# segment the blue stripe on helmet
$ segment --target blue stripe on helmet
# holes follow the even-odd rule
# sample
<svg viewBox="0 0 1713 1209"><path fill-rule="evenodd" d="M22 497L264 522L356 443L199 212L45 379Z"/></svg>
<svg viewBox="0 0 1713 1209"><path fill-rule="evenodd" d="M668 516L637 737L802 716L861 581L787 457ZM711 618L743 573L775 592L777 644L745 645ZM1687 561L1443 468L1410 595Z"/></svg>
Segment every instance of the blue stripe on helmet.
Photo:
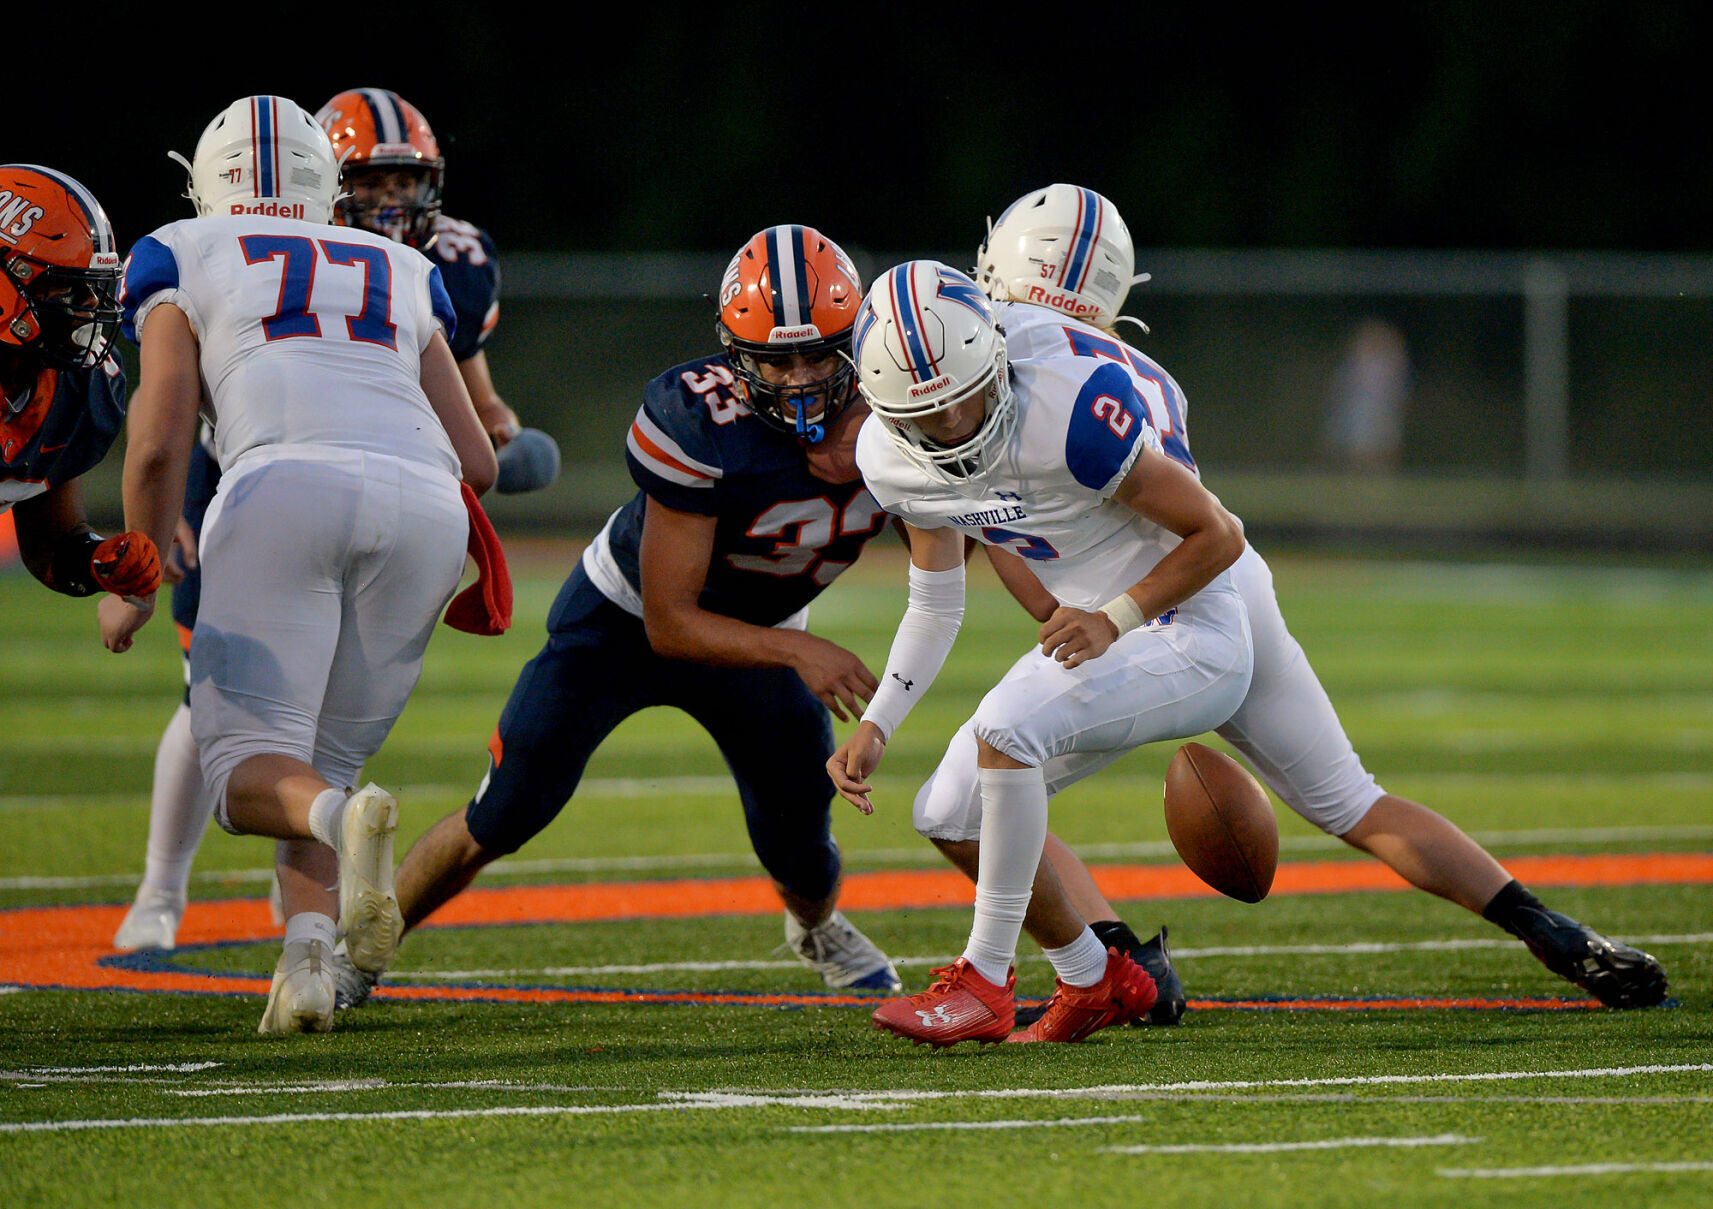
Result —
<svg viewBox="0 0 1713 1209"><path fill-rule="evenodd" d="M793 224L790 228L792 240L792 268L795 278L795 292L798 313L792 317L792 326L801 326L811 322L810 290L807 267L807 241L804 227Z"/></svg>
<svg viewBox="0 0 1713 1209"><path fill-rule="evenodd" d="M1080 212L1071 255L1061 279L1061 283L1067 290L1080 291L1092 262L1091 250L1098 225L1100 210L1099 200L1091 190L1083 188L1079 190L1080 200Z"/></svg>
<svg viewBox="0 0 1713 1209"><path fill-rule="evenodd" d="M253 141L255 181L255 195L259 197L273 197L277 195L277 185L274 158L274 140L273 133L274 113L273 96L256 96L253 101Z"/></svg>
<svg viewBox="0 0 1713 1209"><path fill-rule="evenodd" d="M894 310L898 317L903 346L913 378L919 383L933 376L934 362L928 351L923 335L916 322L913 282L912 263L893 269L891 287Z"/></svg>
<svg viewBox="0 0 1713 1209"><path fill-rule="evenodd" d="M769 273L770 304L775 327L796 327L808 322L808 287L804 229L798 225L783 225L767 229L767 249ZM781 286L787 279L793 288L789 292Z"/></svg>
<svg viewBox="0 0 1713 1209"><path fill-rule="evenodd" d="M363 89L359 92L370 108L377 130L378 141L384 143L402 143L408 141L408 126L398 94L383 89Z"/></svg>

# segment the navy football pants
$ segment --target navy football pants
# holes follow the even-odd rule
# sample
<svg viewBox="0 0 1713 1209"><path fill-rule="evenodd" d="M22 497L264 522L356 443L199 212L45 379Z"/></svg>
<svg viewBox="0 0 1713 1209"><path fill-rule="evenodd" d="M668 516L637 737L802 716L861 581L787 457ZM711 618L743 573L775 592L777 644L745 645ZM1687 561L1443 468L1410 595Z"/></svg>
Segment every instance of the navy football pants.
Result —
<svg viewBox="0 0 1713 1209"><path fill-rule="evenodd" d="M624 719L649 706L673 706L686 712L711 734L736 780L753 849L769 875L793 893L813 901L827 897L838 881L841 858L830 831L830 805L834 791L824 765L835 750L830 712L790 669L725 668L662 658L651 650L642 621L608 601L577 567L564 585L549 617L547 644L522 670L499 720L497 753L485 789L467 806L466 820L473 838L491 855L513 853L549 824L571 798L594 750Z"/></svg>

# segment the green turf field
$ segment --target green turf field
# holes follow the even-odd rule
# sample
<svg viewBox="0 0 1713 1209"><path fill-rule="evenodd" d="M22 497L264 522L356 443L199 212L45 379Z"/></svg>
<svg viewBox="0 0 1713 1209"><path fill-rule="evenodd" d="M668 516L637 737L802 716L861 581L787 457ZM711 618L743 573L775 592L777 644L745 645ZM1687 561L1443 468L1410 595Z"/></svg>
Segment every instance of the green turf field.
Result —
<svg viewBox="0 0 1713 1209"><path fill-rule="evenodd" d="M1517 945L1466 912L1416 892L1278 894L1255 907L1209 897L1121 903L1142 934L1167 921L1194 1009L1177 1030L1111 1029L1083 1046L920 1049L872 1030L861 1006L769 1007L717 1000L824 988L782 953L779 912L424 929L402 947L392 988L536 988L542 1002L381 1000L339 1017L332 1035L281 1040L254 1035L277 941L182 948L149 968L249 993L183 994L37 989L38 978L0 972L0 1203L23 1205L565 1205L853 1206L1704 1205L1713 1202L1713 885L1534 885L1546 901L1658 954L1671 975L1675 1005L1648 1011L1357 1008L1364 999L1576 999ZM1486 841L1501 859L1713 851L1713 573L1704 568L1398 563L1274 557L1283 606L1369 765L1391 790L1424 800ZM124 658L100 650L91 604L54 597L17 571L0 574L0 687L8 740L0 754L0 912L127 902L142 867L152 751L183 681L170 627L156 623ZM737 803L712 744L680 716L658 711L633 718L598 753L576 802L532 846L482 877L483 887L754 877ZM500 640L439 631L417 695L369 773L403 801L400 847L465 799L483 772L486 740L518 668L535 650L565 551L518 549L519 620ZM871 818L835 804L835 827L852 873L940 869L939 857L909 829L909 799L948 735L1034 630L978 570L963 635L941 679L892 744ZM1141 750L1055 800L1053 827L1098 864L1169 863L1159 789L1172 744ZM903 565L887 550L845 576L815 605L814 626L879 666L903 600ZM962 946L970 913L962 908L852 911L917 990ZM251 910L266 891L271 845L213 831L201 850L191 894ZM1284 813L1282 861L1342 860L1348 851ZM50 921L0 957L17 970L46 969L61 938ZM713 1004L555 1001L587 990L700 994ZM1045 995L1051 972L1025 941L1019 990Z"/></svg>

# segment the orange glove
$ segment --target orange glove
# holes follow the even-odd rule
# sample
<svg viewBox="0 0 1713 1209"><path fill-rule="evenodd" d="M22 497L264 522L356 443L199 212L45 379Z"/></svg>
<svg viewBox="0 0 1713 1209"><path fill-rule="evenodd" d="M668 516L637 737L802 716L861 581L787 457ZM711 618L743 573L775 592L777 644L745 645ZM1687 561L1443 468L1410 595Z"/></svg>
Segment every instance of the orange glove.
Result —
<svg viewBox="0 0 1713 1209"><path fill-rule="evenodd" d="M102 541L94 550L91 560L91 573L96 582L106 591L128 597L144 597L156 592L161 585L162 571L158 550L150 537L139 531L129 531Z"/></svg>

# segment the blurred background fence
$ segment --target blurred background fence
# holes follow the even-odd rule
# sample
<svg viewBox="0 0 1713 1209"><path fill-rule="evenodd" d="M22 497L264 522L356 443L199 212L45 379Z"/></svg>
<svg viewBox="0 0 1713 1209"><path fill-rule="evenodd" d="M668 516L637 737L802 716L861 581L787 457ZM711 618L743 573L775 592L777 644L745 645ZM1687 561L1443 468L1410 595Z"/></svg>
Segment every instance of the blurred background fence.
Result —
<svg viewBox="0 0 1713 1209"><path fill-rule="evenodd" d="M1136 261L1153 279L1132 292L1128 309L1153 329L1125 335L1172 373L1188 395L1192 444L1206 479L1260 539L1462 552L1479 547L1562 547L1706 554L1713 540L1713 256L1142 249ZM716 349L710 300L728 254L506 254L502 321L488 352L496 384L527 422L553 433L564 452L564 475L550 491L493 500L495 521L516 531L588 533L633 490L623 460L624 433L649 378L674 364ZM116 510L119 457L111 457L90 480L97 515ZM866 280L910 254L851 248ZM966 267L970 253L943 251L924 253Z"/></svg>

